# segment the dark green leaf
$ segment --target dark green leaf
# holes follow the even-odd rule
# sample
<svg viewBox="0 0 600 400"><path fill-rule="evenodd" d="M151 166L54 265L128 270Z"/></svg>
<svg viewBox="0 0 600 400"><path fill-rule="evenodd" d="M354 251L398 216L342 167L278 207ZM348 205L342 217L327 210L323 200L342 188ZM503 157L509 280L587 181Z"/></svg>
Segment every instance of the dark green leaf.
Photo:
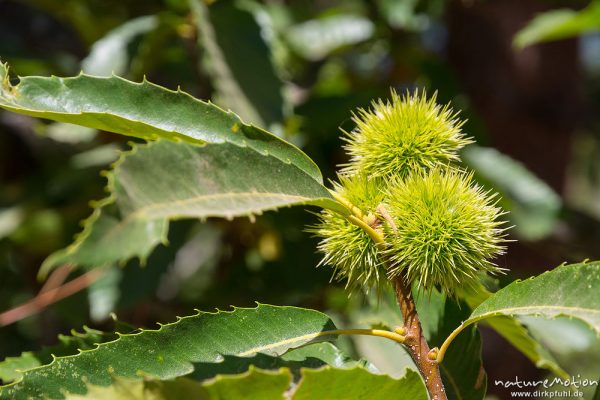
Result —
<svg viewBox="0 0 600 400"><path fill-rule="evenodd" d="M17 113L69 123L151 140L162 138L196 144L207 143L228 143L251 149L261 154L273 156L283 162L294 165L316 180L322 182L321 173L312 160L296 147L261 129L244 123L234 113L225 111L211 103L202 102L181 91L171 91L146 81L135 83L115 76L104 78L82 75L70 78L23 77L17 86L10 85L7 64L0 64L0 107Z"/></svg>
<svg viewBox="0 0 600 400"><path fill-rule="evenodd" d="M26 352L17 357L8 357L4 360L0 362L0 379L6 383L19 379L21 379L22 373L18 371L23 371L43 365L49 364L53 360L53 356L61 357L78 353L78 350L85 350L93 348L98 344L116 339L117 333L105 333L85 327L82 333L73 331L72 336L58 335L59 343L55 345L42 348L39 352Z"/></svg>
<svg viewBox="0 0 600 400"><path fill-rule="evenodd" d="M229 107L246 121L269 127L283 122L285 102L282 93L283 85L273 66L271 52L259 25L251 12L243 8L240 1L226 1L214 2L209 5L200 0L190 0L190 4L195 16L195 21L200 32L200 42L207 54L208 70L211 74L217 91L217 101Z"/></svg>
<svg viewBox="0 0 600 400"><path fill-rule="evenodd" d="M113 196L101 202L92 215L85 223L85 228L73 245L48 257L42 268L42 276L53 266L67 263L94 267L107 265L136 256L145 259L157 244L165 241L169 219L250 216L281 207L303 204L310 204L345 212L341 205L333 200L326 188L294 165L284 163L275 157L262 155L250 149L229 144L198 146L161 140L144 146L137 146L130 152L123 156L109 175L109 189ZM106 212L106 207L114 201L118 206L121 216L113 217Z"/></svg>
<svg viewBox="0 0 600 400"><path fill-rule="evenodd" d="M302 346L317 338L320 332L336 328L327 316L319 312L300 308L261 305L251 309L237 308L230 312L204 313L182 318L176 322L162 326L157 330L145 330L132 334L120 334L118 340L101 344L90 350L83 351L76 355L56 358L51 364L23 372L23 377L14 383L0 388L0 399L14 400L47 397L53 399L63 399L65 393L86 394L88 384L107 387L111 382L111 375L137 380L147 376L165 380L194 373L194 363L218 363L227 361L227 356L245 357L260 353L279 356L291 348Z"/></svg>

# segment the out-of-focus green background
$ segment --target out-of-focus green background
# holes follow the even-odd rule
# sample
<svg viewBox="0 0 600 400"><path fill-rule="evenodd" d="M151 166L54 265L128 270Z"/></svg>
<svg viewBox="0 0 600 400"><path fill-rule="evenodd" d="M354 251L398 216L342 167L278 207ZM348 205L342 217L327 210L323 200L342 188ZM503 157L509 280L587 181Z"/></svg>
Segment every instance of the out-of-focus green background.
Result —
<svg viewBox="0 0 600 400"><path fill-rule="evenodd" d="M461 111L465 131L477 141L462 154L465 165L475 170L479 182L501 193L512 228L508 253L496 262L511 271L497 285L543 272L569 260L600 259L600 39L600 2L535 0L230 1L221 0L209 5L189 0L0 0L0 59L10 64L13 74L71 76L83 71L96 75L116 74L139 82L143 77L171 89L178 88L236 111L246 121L263 126L298 145L319 164L326 179L335 177L336 165L346 161L339 129L352 130L351 111L389 93L391 87L401 92L422 88ZM152 326L154 321L169 321L196 308L207 310L264 303L296 305L326 310L350 325L367 301L360 296L347 297L342 283L330 283L331 272L326 266L317 268L316 240L304 231L315 215L298 208L268 213L253 223L246 219L175 222L170 233L170 246L157 249L142 270L135 260L123 268L117 266L90 288L10 326L0 327L0 359L56 342L56 335L84 325L110 329L109 313L138 326ZM80 228L78 222L90 213L89 201L104 197L105 179L99 176L128 144L122 136L0 112L0 313L34 297L43 283L36 280L37 269L48 254L69 244ZM567 320L552 324L532 319L531 325L569 370L598 379L599 347L589 331ZM484 364L491 379L536 378L545 375L491 332L484 331ZM377 359L377 348L349 343L349 349ZM568 333L574 340L566 347L550 339ZM504 391L490 383L489 391L503 398Z"/></svg>

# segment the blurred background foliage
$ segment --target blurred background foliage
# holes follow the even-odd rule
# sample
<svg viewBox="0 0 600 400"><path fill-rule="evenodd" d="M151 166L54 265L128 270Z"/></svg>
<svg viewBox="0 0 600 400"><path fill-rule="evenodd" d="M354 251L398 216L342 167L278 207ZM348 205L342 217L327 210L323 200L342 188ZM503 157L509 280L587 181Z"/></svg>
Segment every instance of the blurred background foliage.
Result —
<svg viewBox="0 0 600 400"><path fill-rule="evenodd" d="M478 181L501 194L512 228L508 253L497 262L511 271L494 284L499 285L536 274L565 262L600 258L600 1L508 0L317 0L297 2L278 0L253 1L147 0L0 0L0 57L19 75L116 74L139 82L143 78L172 89L179 87L195 96L236 111L244 120L267 128L299 146L318 163L326 179L334 179L337 165L346 161L339 129L352 130L351 111L389 93L389 87L402 91L424 88L430 93L437 91L439 102L450 102L468 121L463 129L478 142L462 153L465 165L475 170ZM318 308L338 317L339 325L361 325L383 312L393 322L386 299L346 295L342 283L332 283L328 267L317 268L316 240L304 231L316 218L300 208L268 213L253 222L246 219L173 222L167 247L159 247L142 267L136 260L125 266L114 266L90 287L12 325L0 327L0 358L55 343L57 335L85 325L100 329L112 329L111 313L137 326L153 326L154 321L167 322L196 308L206 310L253 305L255 301ZM124 137L66 124L51 123L0 111L0 310L7 310L35 296L43 285L35 277L40 264L50 253L69 244L90 212L89 201L104 197L105 179L100 175L127 145ZM569 372L593 379L600 377L600 348L587 328L568 320L548 321L531 318L525 322ZM539 378L544 374L492 332L484 329L484 365L492 379ZM362 339L347 343L347 351L363 354L385 371L397 374L402 367L403 351L378 340ZM557 342L555 337L570 335L571 347ZM503 390L490 384L489 392L503 398Z"/></svg>

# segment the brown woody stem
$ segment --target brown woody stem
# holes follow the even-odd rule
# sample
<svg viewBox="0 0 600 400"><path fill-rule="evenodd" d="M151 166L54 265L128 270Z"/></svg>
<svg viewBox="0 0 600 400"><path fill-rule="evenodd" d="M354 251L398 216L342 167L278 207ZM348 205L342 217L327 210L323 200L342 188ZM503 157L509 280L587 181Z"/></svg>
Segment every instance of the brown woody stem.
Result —
<svg viewBox="0 0 600 400"><path fill-rule="evenodd" d="M36 313L42 310L48 306L74 294L86 288L101 277L105 272L105 270L97 269L86 273L66 283L50 288L46 286L36 297L12 309L0 313L0 328L16 322ZM67 278L62 276L65 270L59 269L57 273L61 275L60 279Z"/></svg>
<svg viewBox="0 0 600 400"><path fill-rule="evenodd" d="M432 400L448 400L446 395L437 361L430 356L431 351L427 342L423 335L422 328L411 291L410 287L402 277L397 277L394 281L396 295L404 320L404 327L406 331L404 345L423 377L429 394Z"/></svg>

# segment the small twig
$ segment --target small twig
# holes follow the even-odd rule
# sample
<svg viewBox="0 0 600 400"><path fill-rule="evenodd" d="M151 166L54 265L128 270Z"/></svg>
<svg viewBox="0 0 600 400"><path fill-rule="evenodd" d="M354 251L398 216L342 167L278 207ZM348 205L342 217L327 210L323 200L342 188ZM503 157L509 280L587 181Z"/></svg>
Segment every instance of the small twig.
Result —
<svg viewBox="0 0 600 400"><path fill-rule="evenodd" d="M62 265L53 271L44 284L38 293L42 293L47 291L58 287L63 284L66 279L71 271L71 265Z"/></svg>
<svg viewBox="0 0 600 400"><path fill-rule="evenodd" d="M103 270L97 269L86 273L58 287L41 291L36 297L16 307L6 311L0 314L0 327L6 326L39 312L48 306L74 294L84 289L97 280L106 272Z"/></svg>
<svg viewBox="0 0 600 400"><path fill-rule="evenodd" d="M330 334L335 335L360 335L382 337L392 340L398 343L404 343L405 338L402 332L404 332L403 327L399 327L392 331L385 330L379 329L348 329L325 331L319 333L322 335Z"/></svg>
<svg viewBox="0 0 600 400"><path fill-rule="evenodd" d="M466 324L464 322L459 325L445 340L436 354L436 359L437 363L441 363L443 360L446 352L448 348L451 343L458 335L463 330L468 326L475 321L472 321Z"/></svg>

